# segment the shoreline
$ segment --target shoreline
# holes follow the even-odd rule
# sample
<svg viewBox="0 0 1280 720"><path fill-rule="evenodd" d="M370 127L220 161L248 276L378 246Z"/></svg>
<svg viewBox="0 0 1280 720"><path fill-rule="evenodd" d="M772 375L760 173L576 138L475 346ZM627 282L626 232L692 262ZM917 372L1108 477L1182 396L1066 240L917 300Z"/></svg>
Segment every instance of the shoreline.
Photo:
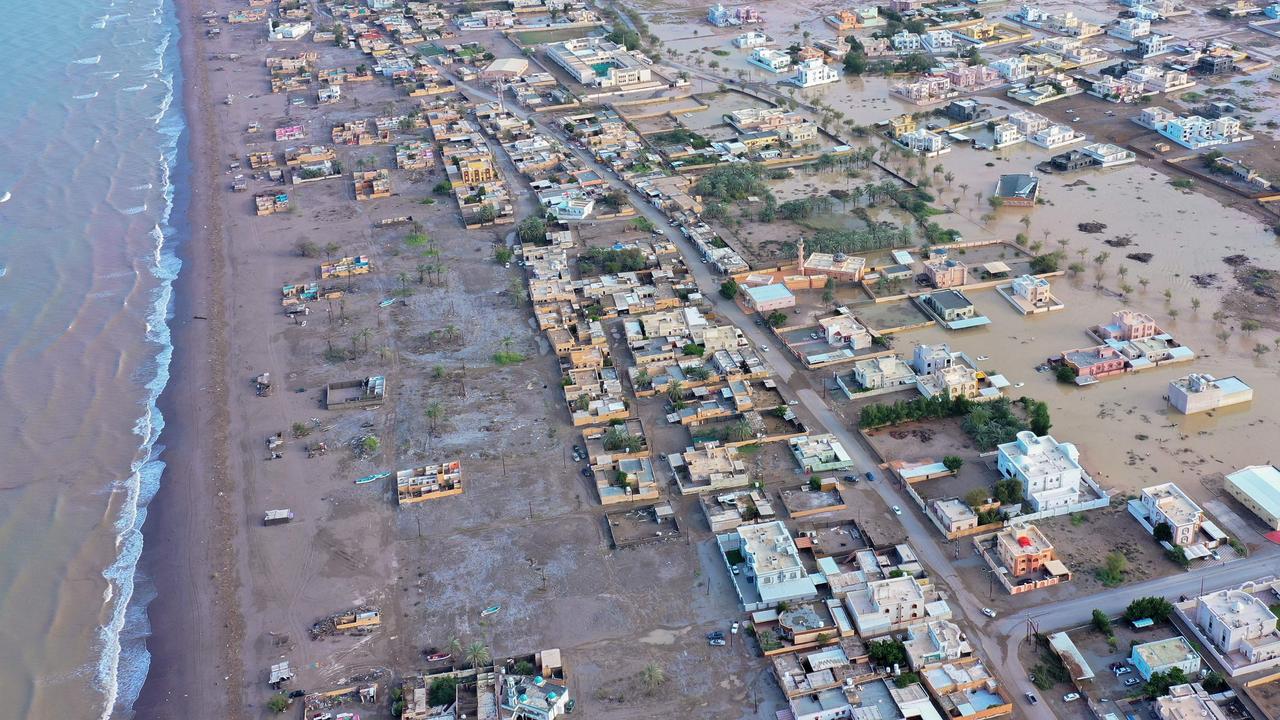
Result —
<svg viewBox="0 0 1280 720"><path fill-rule="evenodd" d="M175 283L174 314L170 324L174 347L170 381L158 402L167 422L163 443L166 468L143 529L144 543L141 567L156 589L147 611L151 632L145 641L151 664L133 711L134 717L188 718L196 707L199 715L241 718L239 641L242 625L237 609L233 522L228 504L214 499L233 497L227 468L227 435L225 248L216 195L216 145L213 114L208 112L207 65L201 55L193 4L183 0L174 0L180 33L181 78L187 137L179 149L185 160L186 208L177 225L184 234L177 252L185 267Z"/></svg>

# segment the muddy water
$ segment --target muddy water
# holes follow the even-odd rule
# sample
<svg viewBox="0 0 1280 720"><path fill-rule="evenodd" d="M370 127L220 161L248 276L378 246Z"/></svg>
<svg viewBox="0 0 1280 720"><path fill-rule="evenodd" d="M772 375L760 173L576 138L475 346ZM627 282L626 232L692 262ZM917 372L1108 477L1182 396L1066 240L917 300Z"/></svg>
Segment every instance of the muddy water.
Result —
<svg viewBox="0 0 1280 720"><path fill-rule="evenodd" d="M1222 326L1211 317L1221 307L1224 291L1233 287L1230 270L1220 258L1242 252L1261 266L1280 270L1280 251L1275 236L1261 222L1205 196L1172 188L1163 174L1135 165L1103 171L1041 176L1041 195L1048 203L1031 209L1002 208L988 224L982 221L990 206L973 198L978 190L988 195L1001 172L1025 172L1052 153L1024 144L994 154L959 148L938 160L957 177L950 192L943 187L942 198L948 205L962 181L971 186L958 215L943 216L944 224L962 229L966 239L1009 238L1025 230L1020 218L1030 215L1029 240L1043 242L1046 250L1064 249L1069 263L1079 261L1083 249L1086 271L1079 276L1053 279L1053 291L1068 306L1062 311L1024 318L993 291L974 292L971 299L993 322L986 328L951 333L936 327L900 335L898 348L907 354L915 342L949 342L955 349L992 357L983 365L1026 385L1011 392L1043 400L1052 407L1055 437L1079 444L1086 466L1107 486L1126 493L1158 482L1175 481L1196 498L1208 497L1201 478L1252 464L1280 461L1280 454L1268 450L1279 435L1273 405L1280 392L1280 353L1274 334L1262 331L1246 336L1229 317L1224 324L1235 329L1225 344L1215 336ZM1124 306L1150 313L1164 329L1198 352L1197 360L1108 380L1087 389L1062 385L1032 369L1052 353L1092 344L1084 329L1107 320L1111 312ZM1240 377L1256 389L1252 405L1188 418L1171 411L1163 399L1169 381L1193 370ZM1190 275L1216 273L1217 287L1197 288ZM1086 221L1106 224L1103 233L1085 234L1076 225ZM1107 247L1102 241L1128 235L1134 244L1124 248ZM1133 251L1154 254L1148 264L1122 258ZM1109 251L1098 290L1096 255ZM1272 350L1258 358L1251 349L1259 343ZM1128 297L1121 297L1121 283L1133 286ZM1192 297L1200 300L1199 310L1192 309ZM1145 291L1137 279L1150 280ZM1087 184L1067 188L1078 179Z"/></svg>

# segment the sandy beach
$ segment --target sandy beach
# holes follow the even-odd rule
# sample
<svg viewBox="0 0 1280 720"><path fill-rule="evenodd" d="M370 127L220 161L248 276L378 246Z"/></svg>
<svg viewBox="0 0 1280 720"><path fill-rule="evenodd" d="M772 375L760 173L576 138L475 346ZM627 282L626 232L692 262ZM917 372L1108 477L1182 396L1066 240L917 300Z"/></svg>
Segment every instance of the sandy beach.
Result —
<svg viewBox="0 0 1280 720"><path fill-rule="evenodd" d="M173 718L200 716L242 717L242 704L236 682L241 673L239 653L232 651L241 630L236 604L230 480L226 472L227 419L225 279L224 240L218 199L214 191L217 149L212 127L216 117L208 112L207 67L201 58L195 4L179 1L186 113L189 118L187 152L190 182L182 258L185 266L175 301L173 333L176 348L172 368L172 380L160 403L171 422L165 433L167 469L145 529L144 571L153 578L159 596L148 609L153 633L148 640L151 662L149 676L134 709L138 717Z"/></svg>

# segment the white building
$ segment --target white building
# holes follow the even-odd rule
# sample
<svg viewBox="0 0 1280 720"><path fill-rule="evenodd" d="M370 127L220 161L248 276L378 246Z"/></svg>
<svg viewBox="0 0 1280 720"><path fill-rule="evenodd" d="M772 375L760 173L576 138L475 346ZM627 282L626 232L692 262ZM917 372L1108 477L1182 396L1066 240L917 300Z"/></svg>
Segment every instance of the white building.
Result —
<svg viewBox="0 0 1280 720"><path fill-rule="evenodd" d="M1026 136L1016 126L1011 123L998 123L992 131L993 137L993 148L998 149L1019 143L1026 140Z"/></svg>
<svg viewBox="0 0 1280 720"><path fill-rule="evenodd" d="M953 353L946 343L936 345L919 344L914 348L912 361L910 365L917 375L926 375L943 368L950 367L956 363L958 353Z"/></svg>
<svg viewBox="0 0 1280 720"><path fill-rule="evenodd" d="M945 143L941 135L923 128L918 128L897 138L897 142L907 148L928 157L936 156L950 151L950 147Z"/></svg>
<svg viewBox="0 0 1280 720"><path fill-rule="evenodd" d="M930 30L920 37L920 44L930 52L936 53L954 49L956 41L952 32L948 30Z"/></svg>
<svg viewBox="0 0 1280 720"><path fill-rule="evenodd" d="M900 30L890 38L891 45L895 51L903 53L916 52L920 51L922 47L921 37L915 33L911 33L905 30Z"/></svg>
<svg viewBox="0 0 1280 720"><path fill-rule="evenodd" d="M1040 305L1052 300L1050 284L1048 280L1028 274L1024 274L1014 279L1012 283L1012 293L1033 305Z"/></svg>
<svg viewBox="0 0 1280 720"><path fill-rule="evenodd" d="M800 87L805 88L837 82L840 78L840 73L825 63L822 59L812 58L801 62L797 66L797 74L790 78L791 82Z"/></svg>
<svg viewBox="0 0 1280 720"><path fill-rule="evenodd" d="M1023 135L1028 137L1050 126L1050 121L1044 116L1030 111L1020 110L1009 114L1007 118L1007 122L1019 130Z"/></svg>
<svg viewBox="0 0 1280 720"><path fill-rule="evenodd" d="M649 82L652 77L649 67L636 55L629 52L622 46L599 37L590 36L548 45L545 53L551 60L563 68L578 82L586 86L606 88Z"/></svg>
<svg viewBox="0 0 1280 720"><path fill-rule="evenodd" d="M1265 602L1250 592L1245 588L1226 589L1204 595L1190 602L1195 604L1189 615L1199 635L1210 644L1219 656L1230 658L1227 669L1232 676L1243 672L1250 672L1280 663L1280 634L1277 630L1277 618ZM1183 605L1179 603L1179 610L1183 612Z"/></svg>
<svg viewBox="0 0 1280 720"><path fill-rule="evenodd" d="M551 210L560 221L580 221L586 219L594 209L594 199L585 197L569 197L559 201Z"/></svg>
<svg viewBox="0 0 1280 720"><path fill-rule="evenodd" d="M865 590L852 592L846 595L845 602L859 634L865 637L889 632L898 627L914 623L926 617L926 603L924 591L914 576L905 575L900 577L868 582Z"/></svg>
<svg viewBox="0 0 1280 720"><path fill-rule="evenodd" d="M1122 18L1109 28L1107 33L1112 36L1133 42L1139 38L1150 34L1150 21L1136 18Z"/></svg>
<svg viewBox="0 0 1280 720"><path fill-rule="evenodd" d="M745 575L735 583L751 582L758 597L741 597L745 608L754 605L771 608L779 603L810 599L817 596L816 585L804 567L789 531L781 521L740 526L731 533L717 537L723 551L738 550L746 567Z"/></svg>
<svg viewBox="0 0 1280 720"><path fill-rule="evenodd" d="M1035 512L1068 506L1077 502L1083 473L1077 448L1072 443L1060 443L1050 435L1037 436L1031 431L1018 432L1015 441L998 445L998 469L1005 478L1017 479L1021 482L1024 496Z"/></svg>
<svg viewBox="0 0 1280 720"><path fill-rule="evenodd" d="M997 71L1007 82L1018 82L1029 78L1032 73L1027 61L1024 57L1020 55L993 60L989 63L989 67Z"/></svg>
<svg viewBox="0 0 1280 720"><path fill-rule="evenodd" d="M1192 545L1198 538L1200 528L1204 521L1204 514L1200 507L1185 494L1175 483L1165 483L1143 489L1139 500L1141 508L1145 512L1147 521L1153 529L1164 523L1170 528L1173 544L1184 547Z"/></svg>
<svg viewBox="0 0 1280 720"><path fill-rule="evenodd" d="M1053 149L1083 141L1086 138L1084 134L1077 132L1067 125L1051 125L1029 136L1028 141L1037 146L1048 149Z"/></svg>
<svg viewBox="0 0 1280 720"><path fill-rule="evenodd" d="M854 362L853 377L860 387L870 390L912 385L916 382L916 376L909 365L905 364L897 355L889 355Z"/></svg>
<svg viewBox="0 0 1280 720"><path fill-rule="evenodd" d="M765 46L768 42L768 38L763 32L751 31L746 33L739 35L734 39L733 44L739 48L752 48Z"/></svg>
<svg viewBox="0 0 1280 720"><path fill-rule="evenodd" d="M1216 378L1211 375L1202 373L1192 373L1186 376L1172 381L1168 388L1168 402L1178 411L1185 414L1192 414L1251 401L1253 397L1253 389L1235 376Z"/></svg>
<svg viewBox="0 0 1280 720"><path fill-rule="evenodd" d="M784 52L761 47L754 49L747 61L772 73L780 73L786 71L791 65L790 56Z"/></svg>
<svg viewBox="0 0 1280 720"><path fill-rule="evenodd" d="M1131 163L1136 161L1136 154L1132 151L1110 143L1093 143L1080 148L1080 152L1092 158L1102 167L1109 167Z"/></svg>

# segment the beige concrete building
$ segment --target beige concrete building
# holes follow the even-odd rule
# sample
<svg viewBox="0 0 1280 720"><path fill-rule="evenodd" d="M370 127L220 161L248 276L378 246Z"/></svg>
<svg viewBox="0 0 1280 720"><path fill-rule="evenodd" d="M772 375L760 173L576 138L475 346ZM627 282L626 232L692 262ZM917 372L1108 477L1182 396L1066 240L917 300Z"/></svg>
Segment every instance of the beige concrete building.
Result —
<svg viewBox="0 0 1280 720"><path fill-rule="evenodd" d="M1144 488L1139 501L1147 514L1147 519L1153 528L1163 523L1168 525L1172 532L1172 543L1179 546L1186 547L1196 542L1204 517L1203 510L1173 483L1165 483L1160 485Z"/></svg>
<svg viewBox="0 0 1280 720"><path fill-rule="evenodd" d="M1228 720L1227 716L1220 707L1209 698L1209 694L1198 684L1186 684L1169 687L1169 694L1158 698L1154 704L1155 713L1160 720Z"/></svg>
<svg viewBox="0 0 1280 720"><path fill-rule="evenodd" d="M714 443L709 443L699 448L688 448L682 453L668 454L667 459L682 495L687 495L746 487L750 482L750 476L737 448L720 446Z"/></svg>

